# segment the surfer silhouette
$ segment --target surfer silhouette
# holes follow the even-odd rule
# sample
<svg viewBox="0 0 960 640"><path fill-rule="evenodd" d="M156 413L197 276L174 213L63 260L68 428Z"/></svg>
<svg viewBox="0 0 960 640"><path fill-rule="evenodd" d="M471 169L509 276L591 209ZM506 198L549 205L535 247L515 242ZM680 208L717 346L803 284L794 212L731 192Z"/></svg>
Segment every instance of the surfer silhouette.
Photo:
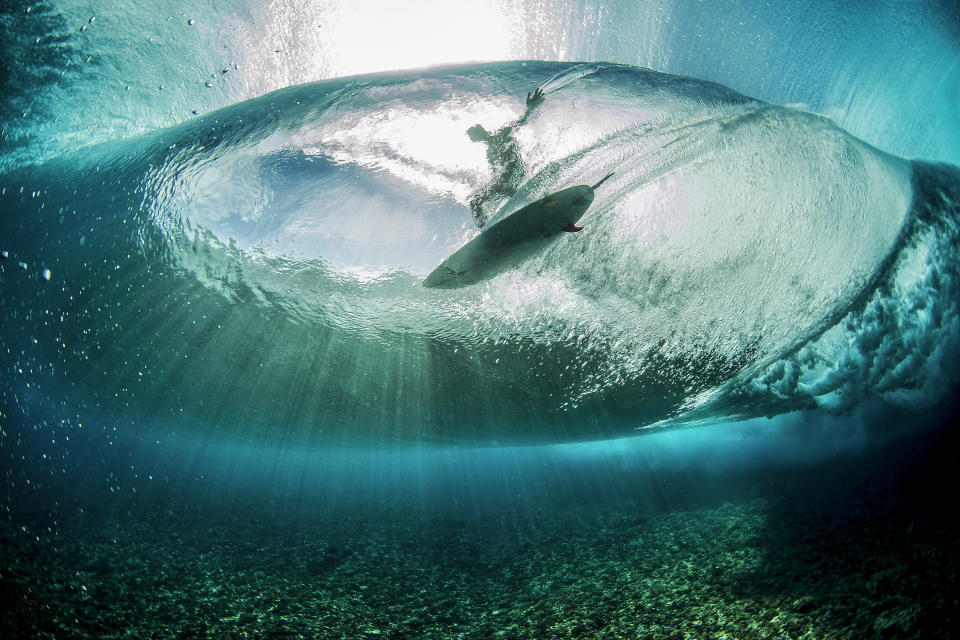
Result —
<svg viewBox="0 0 960 640"><path fill-rule="evenodd" d="M494 171L494 178L490 183L475 193L471 198L469 204L475 220L479 227L484 227L489 217L485 205L490 202L511 197L520 187L524 179L523 163L515 140L512 135L514 127L522 125L539 105L543 102L545 95L541 87L537 87L533 92L528 92L526 100L526 110L519 120L491 134L480 123L468 128L467 134L472 141L485 143L487 147L487 158Z"/></svg>

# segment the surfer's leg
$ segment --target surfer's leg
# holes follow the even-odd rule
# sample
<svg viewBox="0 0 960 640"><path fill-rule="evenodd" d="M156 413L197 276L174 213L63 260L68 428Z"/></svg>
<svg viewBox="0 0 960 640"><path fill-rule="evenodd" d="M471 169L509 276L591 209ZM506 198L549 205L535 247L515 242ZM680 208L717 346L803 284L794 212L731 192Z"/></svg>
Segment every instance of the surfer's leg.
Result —
<svg viewBox="0 0 960 640"><path fill-rule="evenodd" d="M473 214L474 220L478 228L482 228L487 223L487 215L485 214L483 206L486 198L485 196L486 188L475 193L470 199L469 204L471 210Z"/></svg>

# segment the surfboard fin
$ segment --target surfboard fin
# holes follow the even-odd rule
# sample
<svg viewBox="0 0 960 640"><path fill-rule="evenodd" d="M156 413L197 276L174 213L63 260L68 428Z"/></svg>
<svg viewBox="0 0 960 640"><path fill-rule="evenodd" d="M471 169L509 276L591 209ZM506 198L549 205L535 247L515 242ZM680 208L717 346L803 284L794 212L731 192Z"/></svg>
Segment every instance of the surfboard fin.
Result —
<svg viewBox="0 0 960 640"><path fill-rule="evenodd" d="M460 276L466 273L466 270L462 271L456 271L450 268L451 267L444 266L445 271L450 275L455 276Z"/></svg>

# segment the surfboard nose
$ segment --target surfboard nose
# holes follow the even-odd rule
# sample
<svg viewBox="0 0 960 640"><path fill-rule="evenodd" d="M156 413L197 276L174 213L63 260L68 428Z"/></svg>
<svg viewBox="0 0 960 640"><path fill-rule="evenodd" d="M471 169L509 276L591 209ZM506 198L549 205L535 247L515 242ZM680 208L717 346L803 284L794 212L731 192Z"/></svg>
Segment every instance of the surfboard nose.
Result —
<svg viewBox="0 0 960 640"><path fill-rule="evenodd" d="M615 172L611 172L605 176L599 181L591 187L594 191L595 190L607 180L614 175Z"/></svg>

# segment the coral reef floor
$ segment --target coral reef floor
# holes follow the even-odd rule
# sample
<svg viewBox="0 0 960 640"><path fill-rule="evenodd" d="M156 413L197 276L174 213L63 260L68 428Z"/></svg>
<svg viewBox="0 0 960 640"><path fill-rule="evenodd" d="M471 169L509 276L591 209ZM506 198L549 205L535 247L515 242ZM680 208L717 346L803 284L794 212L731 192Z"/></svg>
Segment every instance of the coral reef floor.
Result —
<svg viewBox="0 0 960 640"><path fill-rule="evenodd" d="M735 477L661 473L649 478L663 487L661 501L616 500L507 507L470 517L438 505L369 504L335 513L278 505L183 503L174 498L100 504L65 491L31 501L8 493L0 533L0 636L12 638L468 638L651 638L946 638L959 622L955 586L960 566L960 530L944 491L956 455L952 436L904 462L903 447L830 460L820 466L756 471Z"/></svg>

